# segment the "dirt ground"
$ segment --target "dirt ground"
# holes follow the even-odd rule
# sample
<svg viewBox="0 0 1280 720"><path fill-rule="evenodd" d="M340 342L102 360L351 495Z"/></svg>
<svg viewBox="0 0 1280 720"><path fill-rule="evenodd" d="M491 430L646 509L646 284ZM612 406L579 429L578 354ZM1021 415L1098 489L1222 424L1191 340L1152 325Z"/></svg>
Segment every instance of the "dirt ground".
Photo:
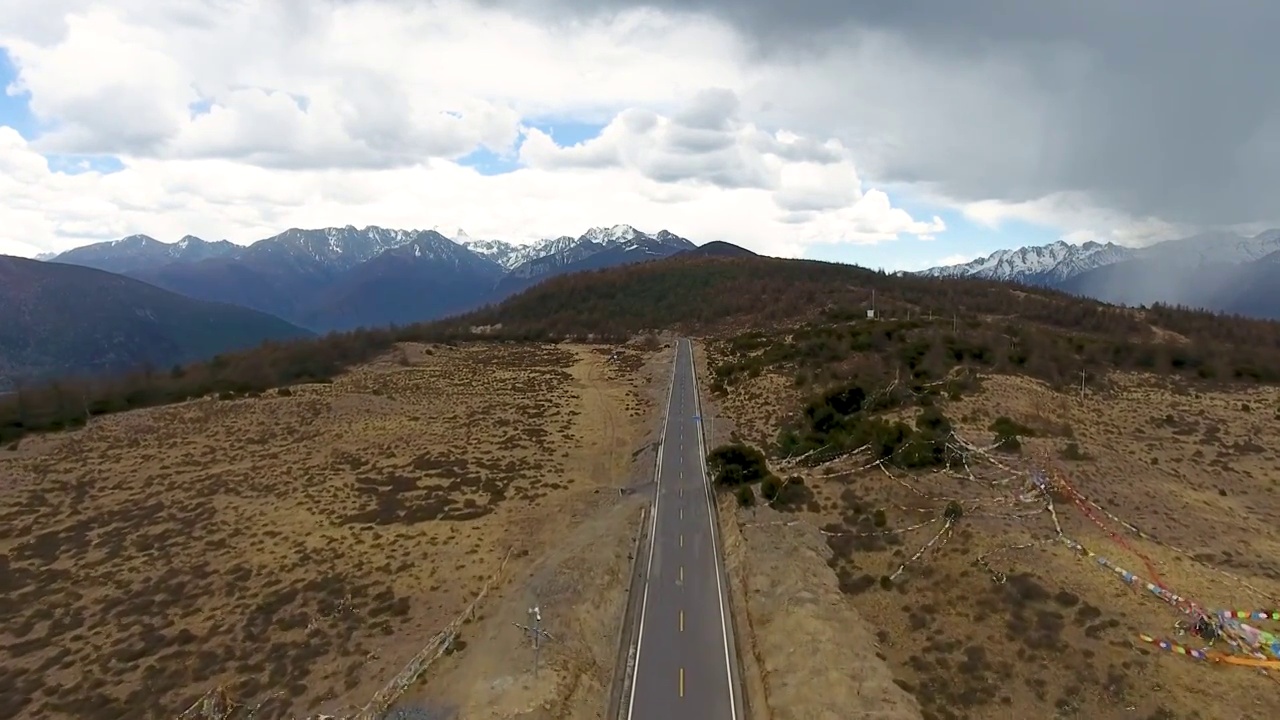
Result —
<svg viewBox="0 0 1280 720"><path fill-rule="evenodd" d="M971 476L862 469L866 459L850 459L800 473L805 481L784 511L763 507L737 511L748 587L793 589L790 603L750 602L772 717L822 717L831 678L813 667L847 668L852 647L884 657L896 685L915 696L925 718L1225 718L1264 718L1280 712L1277 680L1250 668L1204 663L1170 653L1140 639L1140 633L1200 648L1205 644L1176 627L1183 615L1144 589L1130 589L1118 575L1060 542L1051 514L1024 495L1033 469L1065 482L1097 506L1056 493L1055 511L1064 535L1118 566L1213 609L1272 610L1280 596L1280 567L1274 518L1280 515L1276 486L1280 479L1280 389L1188 389L1151 376L1119 375L1109 378L1110 389L1080 399L1024 378L986 377L983 390L942 406L961 437L983 449L994 442L989 425L1001 414L1036 430L1017 454L992 450L971 454ZM721 404L724 417L749 419L737 428L743 438L772 438L789 396L778 391L782 379L766 374L733 389ZM838 642L787 641L781 632L770 638L770 622L794 634L785 613L823 597L833 583L846 601L815 617ZM943 510L953 500L965 511L948 533ZM1127 522L1155 540L1139 538L1116 520ZM829 566L825 574L813 572L816 557ZM829 717L851 717L845 709Z"/></svg>
<svg viewBox="0 0 1280 720"><path fill-rule="evenodd" d="M512 573L481 619L465 634L466 652L452 654L433 666L427 681L407 695L400 707L428 712L404 717L453 718L472 720L582 720L603 718L614 673L636 534L652 486L653 464L671 369L672 347L635 352L614 373L625 378L631 411L603 420L618 429L612 449L602 443L584 448L587 455L608 455L601 482L582 495L565 516L545 518L543 551ZM536 655L527 630L532 606L541 609L540 629L547 633Z"/></svg>
<svg viewBox="0 0 1280 720"><path fill-rule="evenodd" d="M668 354L628 350L609 361L610 348L514 345L412 346L330 383L231 401L206 400L97 419L82 431L26 439L16 451L0 451L0 714L12 718L171 718L217 685L243 704L261 704L258 718L296 717L321 712L343 716L364 703L466 605L511 551L502 580L454 648L409 695L463 710L459 717L596 717L611 676L632 536L642 502L618 489L634 483L655 404L651 380ZM524 623L527 600L542 602L544 626L555 638L544 651L538 681L528 681L531 652L512 622ZM539 709L518 715L517 700Z"/></svg>

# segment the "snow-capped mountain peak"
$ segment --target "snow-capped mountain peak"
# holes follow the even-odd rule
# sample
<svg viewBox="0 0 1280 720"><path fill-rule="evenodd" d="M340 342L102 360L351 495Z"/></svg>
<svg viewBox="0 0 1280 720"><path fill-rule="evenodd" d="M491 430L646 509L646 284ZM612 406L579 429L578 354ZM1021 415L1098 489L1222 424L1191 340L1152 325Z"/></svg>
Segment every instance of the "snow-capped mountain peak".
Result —
<svg viewBox="0 0 1280 720"><path fill-rule="evenodd" d="M404 246L418 238L425 231L387 229L376 226L369 226L359 229L352 225L341 227L331 227L319 229L306 229L292 228L278 235L256 242L249 250L250 255L277 255L283 253L298 259L337 269L346 269L367 261L388 250Z"/></svg>
<svg viewBox="0 0 1280 720"><path fill-rule="evenodd" d="M1037 284L1057 282L1094 268L1132 258L1134 251L1112 243L1086 242L1077 246L1060 240L1046 245L998 250L990 255L961 264L930 268L917 274L932 277L969 277L1002 281L1013 281Z"/></svg>
<svg viewBox="0 0 1280 720"><path fill-rule="evenodd" d="M595 227L588 230L581 236L580 240L593 242L610 247L645 234L626 224L619 224L608 228L602 227Z"/></svg>
<svg viewBox="0 0 1280 720"><path fill-rule="evenodd" d="M110 246L115 247L141 247L159 243L159 241L145 234L135 234L109 241Z"/></svg>

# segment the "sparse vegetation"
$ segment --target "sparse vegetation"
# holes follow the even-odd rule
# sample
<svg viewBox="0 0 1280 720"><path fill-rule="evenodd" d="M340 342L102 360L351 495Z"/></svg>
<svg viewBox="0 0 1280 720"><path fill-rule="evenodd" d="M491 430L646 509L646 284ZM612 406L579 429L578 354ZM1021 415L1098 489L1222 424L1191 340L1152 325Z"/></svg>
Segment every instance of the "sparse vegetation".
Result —
<svg viewBox="0 0 1280 720"><path fill-rule="evenodd" d="M298 386L290 395L185 404L102 418L74 438L29 438L22 452L0 457L0 716L8 718L173 718L209 688L222 685L236 702L265 701L257 717L347 716L346 706L362 704L467 604L515 542L514 567L536 562L558 576L542 596L585 625L564 644L588 648L621 613L622 586L601 585L628 553L633 526L615 512L609 521L567 528L558 520L595 493L622 484L652 403L636 389L644 378L588 349L569 346L472 344L430 356L408 347L414 366L402 366L394 353L323 385ZM458 701L482 684L485 696L457 712L466 718L491 709L496 697L487 684L456 681ZM453 644L453 654L508 653L506 644L486 650L486 629ZM584 550L545 565L546 548L575 532ZM509 660L511 673L526 668L521 658ZM507 618L496 613L492 623L506 627Z"/></svg>

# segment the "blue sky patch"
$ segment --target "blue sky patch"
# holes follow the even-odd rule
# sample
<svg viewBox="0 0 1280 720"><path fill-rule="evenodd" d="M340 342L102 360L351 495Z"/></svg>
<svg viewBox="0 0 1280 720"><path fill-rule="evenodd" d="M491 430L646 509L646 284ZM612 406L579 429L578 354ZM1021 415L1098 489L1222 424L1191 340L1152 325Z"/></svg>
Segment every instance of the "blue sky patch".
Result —
<svg viewBox="0 0 1280 720"><path fill-rule="evenodd" d="M125 165L117 158L108 156L62 155L46 155L46 159L52 171L73 175L89 172L97 172L103 174L109 174L122 171Z"/></svg>
<svg viewBox="0 0 1280 720"><path fill-rule="evenodd" d="M461 165L473 168L482 175L489 176L506 174L514 171L522 167L518 159L518 144L515 152L502 156L482 146L456 161Z"/></svg>
<svg viewBox="0 0 1280 720"><path fill-rule="evenodd" d="M538 129L552 137L559 146L564 147L573 146L598 137L604 129L604 125L596 123L586 123L563 119L538 119L525 122L529 126Z"/></svg>
<svg viewBox="0 0 1280 720"><path fill-rule="evenodd" d="M5 49L0 46L0 126L7 126L13 128L26 139L33 139L39 132L38 122L29 109L29 94L10 95L9 87L17 80L17 68Z"/></svg>
<svg viewBox="0 0 1280 720"><path fill-rule="evenodd" d="M548 134L560 147L568 147L598 137L604 126L597 124L582 123L569 121L535 120L524 123L529 127L535 128ZM524 138L521 134L509 156L500 155L482 147L457 160L459 164L473 168L483 175L498 175L513 172L523 167L517 158Z"/></svg>

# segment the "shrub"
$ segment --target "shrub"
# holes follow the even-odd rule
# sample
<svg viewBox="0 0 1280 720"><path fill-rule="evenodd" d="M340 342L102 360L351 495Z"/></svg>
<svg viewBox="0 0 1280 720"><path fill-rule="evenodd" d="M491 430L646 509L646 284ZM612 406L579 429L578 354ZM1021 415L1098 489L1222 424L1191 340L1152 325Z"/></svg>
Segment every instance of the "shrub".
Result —
<svg viewBox="0 0 1280 720"><path fill-rule="evenodd" d="M755 501L755 494L753 488L749 485L739 485L734 493L740 507L750 507L754 505Z"/></svg>
<svg viewBox="0 0 1280 720"><path fill-rule="evenodd" d="M760 450L742 443L734 443L721 446L711 451L707 458L707 465L715 483L730 487L757 482L770 476L765 456Z"/></svg>
<svg viewBox="0 0 1280 720"><path fill-rule="evenodd" d="M873 523L876 528L884 528L887 524L887 516L886 511L882 508L877 508L873 513Z"/></svg>
<svg viewBox="0 0 1280 720"><path fill-rule="evenodd" d="M778 499L783 487L783 481L775 475L768 475L761 484L761 494L767 502L771 503Z"/></svg>
<svg viewBox="0 0 1280 720"><path fill-rule="evenodd" d="M1006 416L999 416L988 428L995 433L994 442L998 451L1017 454L1021 452L1021 437L1035 437L1035 431L1030 428L1015 421Z"/></svg>
<svg viewBox="0 0 1280 720"><path fill-rule="evenodd" d="M1017 422L1006 416L1001 416L992 422L988 429L993 432L998 436L1035 437L1036 433L1033 429Z"/></svg>
<svg viewBox="0 0 1280 720"><path fill-rule="evenodd" d="M1073 461L1081 461L1091 459L1088 455L1082 451L1076 442L1068 442L1059 454L1063 459Z"/></svg>

